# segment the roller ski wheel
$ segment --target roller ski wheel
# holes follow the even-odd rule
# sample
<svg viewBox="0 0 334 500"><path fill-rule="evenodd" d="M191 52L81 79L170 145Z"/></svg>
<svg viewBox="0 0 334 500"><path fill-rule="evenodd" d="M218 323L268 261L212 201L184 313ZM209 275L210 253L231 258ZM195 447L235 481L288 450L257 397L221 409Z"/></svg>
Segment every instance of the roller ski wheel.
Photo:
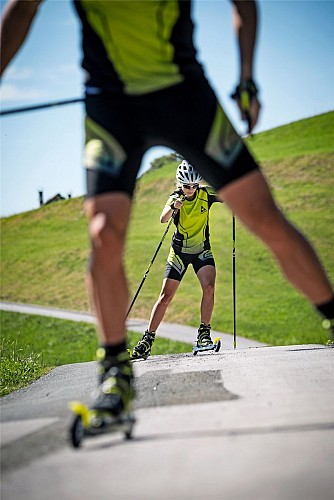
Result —
<svg viewBox="0 0 334 500"><path fill-rule="evenodd" d="M214 342L205 346L199 347L196 345L194 345L192 351L194 356L197 355L198 352L209 351L213 350L213 351L217 352L220 350L221 346L221 342L220 337L216 337L214 340Z"/></svg>
<svg viewBox="0 0 334 500"><path fill-rule="evenodd" d="M93 437L99 435L110 433L120 432L124 433L125 439L131 439L135 419L132 414L123 414L117 417L113 416L108 412L99 410L92 410L82 403L78 401L74 401L69 404L70 409L74 415L74 418L70 427L69 434L70 442L74 448L78 448L81 446L82 442L85 437Z"/></svg>
<svg viewBox="0 0 334 500"><path fill-rule="evenodd" d="M76 448L80 447L82 441L84 437L84 428L82 422L82 420L80 416L76 416L73 420L73 421L70 428L70 441L73 447Z"/></svg>

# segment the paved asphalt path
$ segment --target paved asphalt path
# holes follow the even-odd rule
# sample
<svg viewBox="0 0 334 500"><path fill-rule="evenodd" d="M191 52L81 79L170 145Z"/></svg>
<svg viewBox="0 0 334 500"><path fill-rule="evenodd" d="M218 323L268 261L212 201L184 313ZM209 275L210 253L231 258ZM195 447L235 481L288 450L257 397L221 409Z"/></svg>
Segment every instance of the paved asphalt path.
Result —
<svg viewBox="0 0 334 500"><path fill-rule="evenodd" d="M69 311L62 309L32 305L6 302L0 302L0 309L9 311L46 316L75 321L79 322L96 323L95 317L91 314L81 312ZM197 332L195 328L189 326L185 326L172 323L166 323L162 322L158 330L157 335L174 340L184 341L193 344L197 336ZM144 333L148 325L147 321L139 319L129 319L127 322L128 329L140 333ZM230 334L219 332L212 330L212 337L220 336L222 347L224 349L233 349L233 336ZM265 345L259 342L237 336L237 348L257 347Z"/></svg>
<svg viewBox="0 0 334 500"><path fill-rule="evenodd" d="M316 500L333 500L334 482L333 468L334 450L334 350L318 345L240 348L223 349L218 353L209 353L156 356L134 363L137 389L136 412L137 421L132 441L125 441L120 433L85 440L81 449L75 450L68 445L68 428L71 418L67 406L68 400L79 399L89 403L96 381L96 363L81 363L59 367L24 389L1 399L1 416L2 500L105 500ZM178 331L180 335L184 328L179 326Z"/></svg>

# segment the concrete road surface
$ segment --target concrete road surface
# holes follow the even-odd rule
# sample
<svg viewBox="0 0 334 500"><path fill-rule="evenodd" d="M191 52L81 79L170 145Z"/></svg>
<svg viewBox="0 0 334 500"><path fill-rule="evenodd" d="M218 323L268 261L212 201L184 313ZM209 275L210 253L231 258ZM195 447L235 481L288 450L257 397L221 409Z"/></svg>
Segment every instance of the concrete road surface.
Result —
<svg viewBox="0 0 334 500"><path fill-rule="evenodd" d="M1 425L2 443L2 500L248 500L333 500L334 486L334 394L333 389L334 349L316 345L265 347L221 351L217 353L189 354L158 356L134 363L138 394L136 405L137 422L132 440L126 441L118 433L84 441L82 448L76 451L68 445L67 436L70 418L66 402L78 398L88 402L96 380L96 363L84 363L59 367L27 388L2 399Z"/></svg>

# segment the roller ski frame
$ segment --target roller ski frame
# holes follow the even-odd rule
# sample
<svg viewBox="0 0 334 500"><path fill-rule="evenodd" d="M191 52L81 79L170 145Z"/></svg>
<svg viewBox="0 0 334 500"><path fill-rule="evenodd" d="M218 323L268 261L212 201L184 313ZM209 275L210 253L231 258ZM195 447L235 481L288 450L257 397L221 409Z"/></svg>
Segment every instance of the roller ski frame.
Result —
<svg viewBox="0 0 334 500"><path fill-rule="evenodd" d="M133 353L129 348L128 351L130 356L130 360L131 362L136 361L143 360L147 360L150 355L144 355L133 357Z"/></svg>
<svg viewBox="0 0 334 500"><path fill-rule="evenodd" d="M216 337L213 343L206 346L200 347L199 347L196 345L193 346L192 352L194 356L197 355L198 352L209 351L213 350L216 352L220 351L221 343L220 337Z"/></svg>
<svg viewBox="0 0 334 500"><path fill-rule="evenodd" d="M85 437L92 437L108 433L123 432L125 439L131 439L135 419L133 415L128 413L117 417L113 416L107 411L96 410L90 409L84 404L79 401L74 401L69 403L69 407L74 415L74 418L70 427L69 432L70 442L74 448L79 448L82 442Z"/></svg>

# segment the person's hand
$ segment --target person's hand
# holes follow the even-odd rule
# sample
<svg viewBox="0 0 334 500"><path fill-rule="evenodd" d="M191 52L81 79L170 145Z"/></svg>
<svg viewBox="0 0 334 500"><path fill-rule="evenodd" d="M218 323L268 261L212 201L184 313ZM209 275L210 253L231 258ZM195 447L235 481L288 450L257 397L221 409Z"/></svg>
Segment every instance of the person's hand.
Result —
<svg viewBox="0 0 334 500"><path fill-rule="evenodd" d="M174 203L174 208L177 209L181 209L181 208L183 205L183 200L180 198L178 198Z"/></svg>
<svg viewBox="0 0 334 500"><path fill-rule="evenodd" d="M250 78L246 80L242 80L236 88L234 92L231 96L236 102L239 108L241 113L241 117L243 121L247 121L248 129L248 134L251 134L258 120L259 113L261 108L261 105L258 99L257 94L258 93L257 88L255 84Z"/></svg>

